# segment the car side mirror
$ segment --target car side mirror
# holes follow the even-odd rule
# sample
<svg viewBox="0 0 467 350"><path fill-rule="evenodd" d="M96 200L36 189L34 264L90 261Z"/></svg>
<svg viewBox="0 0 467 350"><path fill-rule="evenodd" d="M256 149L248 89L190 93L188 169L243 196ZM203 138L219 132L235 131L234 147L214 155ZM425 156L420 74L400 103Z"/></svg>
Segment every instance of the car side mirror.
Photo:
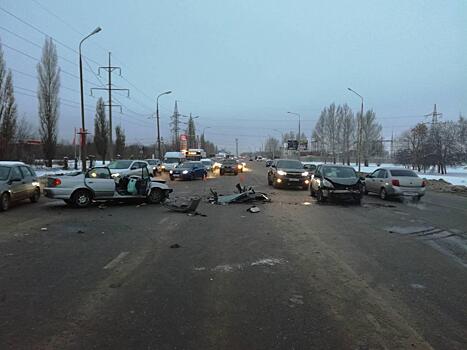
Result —
<svg viewBox="0 0 467 350"><path fill-rule="evenodd" d="M137 168L134 164L131 168L131 170L136 170Z"/></svg>

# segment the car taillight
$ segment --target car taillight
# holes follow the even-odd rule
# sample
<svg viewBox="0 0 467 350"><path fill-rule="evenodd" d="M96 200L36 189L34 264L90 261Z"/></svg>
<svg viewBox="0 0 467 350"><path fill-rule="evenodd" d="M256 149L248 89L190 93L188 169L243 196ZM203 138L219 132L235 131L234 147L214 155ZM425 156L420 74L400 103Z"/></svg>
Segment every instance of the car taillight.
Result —
<svg viewBox="0 0 467 350"><path fill-rule="evenodd" d="M52 185L55 187L61 185L62 182L61 181L59 178L55 178L53 181Z"/></svg>
<svg viewBox="0 0 467 350"><path fill-rule="evenodd" d="M422 182L422 187L426 187L427 183L426 179L425 181L424 179Z"/></svg>
<svg viewBox="0 0 467 350"><path fill-rule="evenodd" d="M399 180L395 179L392 180L392 185L395 186L400 186L400 184Z"/></svg>

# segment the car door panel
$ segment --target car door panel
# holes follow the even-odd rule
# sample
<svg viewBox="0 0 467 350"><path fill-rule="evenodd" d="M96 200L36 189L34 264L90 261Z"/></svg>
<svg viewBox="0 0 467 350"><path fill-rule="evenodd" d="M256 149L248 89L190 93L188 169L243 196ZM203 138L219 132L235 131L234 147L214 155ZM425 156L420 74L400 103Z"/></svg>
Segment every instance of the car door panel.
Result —
<svg viewBox="0 0 467 350"><path fill-rule="evenodd" d="M85 182L86 186L90 188L94 193L97 199L98 198L113 197L115 190L115 181L111 178L109 170L106 168L96 168L88 171L85 178Z"/></svg>
<svg viewBox="0 0 467 350"><path fill-rule="evenodd" d="M19 167L16 166L11 168L10 175L10 183L11 181L10 189L11 197L12 201L18 201L27 198L27 194L26 190L25 181ZM17 181L12 181L14 180L19 180Z"/></svg>
<svg viewBox="0 0 467 350"><path fill-rule="evenodd" d="M32 173L26 166L20 166L20 169L23 175L24 183L25 196L29 197L28 198L32 196L35 190L35 186L33 184L34 179Z"/></svg>
<svg viewBox="0 0 467 350"><path fill-rule="evenodd" d="M367 191L374 192L376 188L375 181L378 174L379 173L379 168L369 175L371 176L365 179L365 185L367 189Z"/></svg>

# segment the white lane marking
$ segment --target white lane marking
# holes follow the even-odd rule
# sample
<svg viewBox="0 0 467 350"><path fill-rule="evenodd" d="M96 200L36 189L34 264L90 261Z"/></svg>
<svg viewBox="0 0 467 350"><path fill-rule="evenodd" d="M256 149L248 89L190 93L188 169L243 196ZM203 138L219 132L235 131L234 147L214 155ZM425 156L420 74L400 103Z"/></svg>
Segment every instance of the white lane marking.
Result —
<svg viewBox="0 0 467 350"><path fill-rule="evenodd" d="M218 265L210 269L210 271L215 272L232 272L245 269L245 268L259 266L275 266L275 265L287 263L287 260L280 258L263 258L250 263L230 264L226 264ZM204 271L207 269L204 267L195 267L194 270L197 271Z"/></svg>
<svg viewBox="0 0 467 350"><path fill-rule="evenodd" d="M117 257L112 260L106 265L105 265L103 269L106 270L112 269L113 268L125 258L129 253L130 252L121 252Z"/></svg>
<svg viewBox="0 0 467 350"><path fill-rule="evenodd" d="M265 265L269 266L273 266L277 264L281 264L287 261L281 258L277 259L278 258L265 258L251 263L251 266Z"/></svg>
<svg viewBox="0 0 467 350"><path fill-rule="evenodd" d="M159 221L159 224L162 224L168 220L168 217L165 217Z"/></svg>

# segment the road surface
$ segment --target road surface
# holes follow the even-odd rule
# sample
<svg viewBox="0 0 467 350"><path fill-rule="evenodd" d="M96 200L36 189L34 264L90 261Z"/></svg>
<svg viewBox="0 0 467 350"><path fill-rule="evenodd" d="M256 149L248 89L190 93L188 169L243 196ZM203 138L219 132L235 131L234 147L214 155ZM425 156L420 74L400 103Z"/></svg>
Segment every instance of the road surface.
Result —
<svg viewBox="0 0 467 350"><path fill-rule="evenodd" d="M170 212L162 206L137 204L96 206L81 210L68 208L61 202L42 198L40 203L17 206L0 215L0 349L467 349L467 244L467 198L449 194L428 193L419 204L385 201L373 196L365 197L361 206L328 203L320 206L306 191L273 189L267 186L265 164L250 162L248 171L238 176L212 176L206 181L172 182L177 197L208 196L210 187L226 194L232 193L237 182L271 194L272 203L258 205L262 211L254 214L246 211L248 204L219 206L202 202L198 210L207 217Z"/></svg>

